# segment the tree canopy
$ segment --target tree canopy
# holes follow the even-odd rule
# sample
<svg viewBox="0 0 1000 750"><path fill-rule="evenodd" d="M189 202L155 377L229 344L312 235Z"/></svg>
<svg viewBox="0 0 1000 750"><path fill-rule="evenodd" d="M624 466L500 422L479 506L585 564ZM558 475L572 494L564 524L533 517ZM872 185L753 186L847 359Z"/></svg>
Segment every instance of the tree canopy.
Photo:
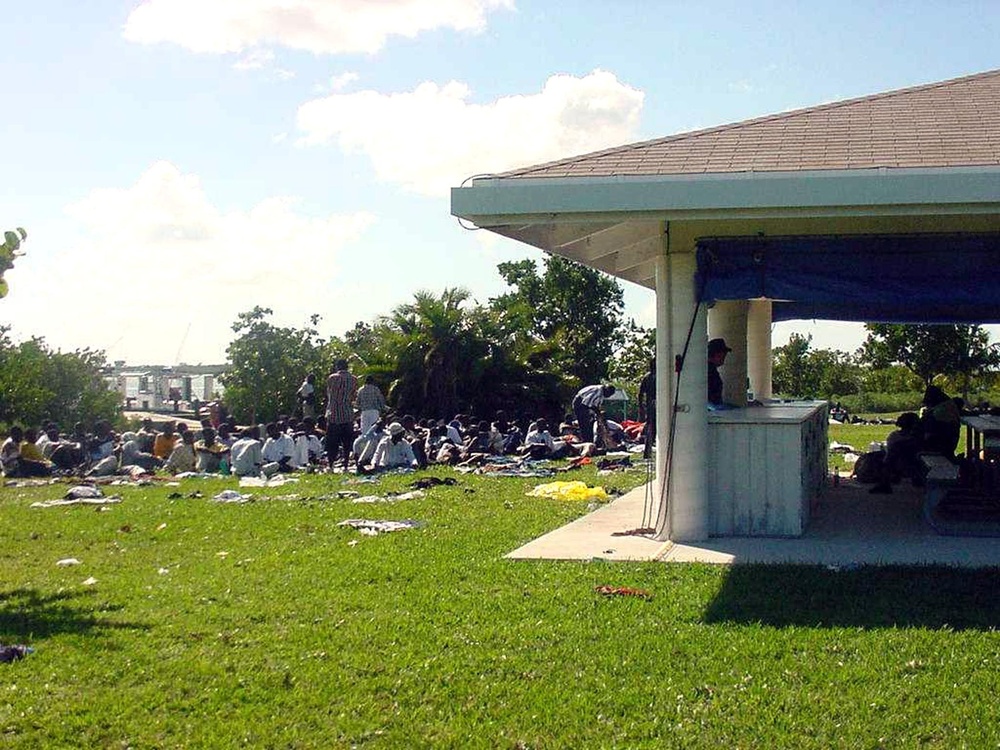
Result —
<svg viewBox="0 0 1000 750"><path fill-rule="evenodd" d="M607 378L624 309L623 290L616 280L596 270L556 256L546 256L544 273L539 275L535 261L530 259L499 264L498 270L512 290L491 300L491 308L519 322L526 332L540 341L551 341L556 345L552 352L554 363L561 371L575 378L580 385L600 382Z"/></svg>
<svg viewBox="0 0 1000 750"><path fill-rule="evenodd" d="M301 329L275 326L268 319L273 313L272 309L255 306L252 310L239 314L232 328L237 335L227 348L228 369L220 379L226 390L226 403L233 414L242 421L272 420L281 414L292 415L296 407L296 391L307 373L315 373L320 391L331 360L324 341L319 336L314 326L318 323L318 316L312 317L310 326Z"/></svg>
<svg viewBox="0 0 1000 750"><path fill-rule="evenodd" d="M995 345L990 345L988 332L981 326L952 324L934 325L870 324L865 326L869 333L862 349L862 359L877 369L894 364L902 365L919 377L925 386L930 385L937 376L941 375L962 381L968 386L969 380L974 376L1000 365L1000 356Z"/></svg>
<svg viewBox="0 0 1000 750"><path fill-rule="evenodd" d="M113 420L120 412L120 397L109 386L102 373L106 363L103 353L86 349L68 353L51 350L42 338L33 338L16 345L10 340L8 327L0 327L0 422L8 423L19 422L35 426L48 419L66 426L79 421L90 424L100 419Z"/></svg>

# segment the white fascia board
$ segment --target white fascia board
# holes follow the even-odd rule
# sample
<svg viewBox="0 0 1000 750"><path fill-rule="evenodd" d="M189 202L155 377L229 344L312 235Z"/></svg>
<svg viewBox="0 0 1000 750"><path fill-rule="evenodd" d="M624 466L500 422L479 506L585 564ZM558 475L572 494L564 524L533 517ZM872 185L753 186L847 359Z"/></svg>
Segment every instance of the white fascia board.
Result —
<svg viewBox="0 0 1000 750"><path fill-rule="evenodd" d="M703 217L720 218L743 215L747 212L773 216L808 213L810 209L822 212L881 213L893 207L947 207L958 212L1000 212L1000 167L970 167L964 168L831 170L820 171L723 173L710 174L584 178L483 178L472 181L471 186L451 189L451 213L485 227L517 217L551 221L557 217L578 216L653 214L663 219Z"/></svg>

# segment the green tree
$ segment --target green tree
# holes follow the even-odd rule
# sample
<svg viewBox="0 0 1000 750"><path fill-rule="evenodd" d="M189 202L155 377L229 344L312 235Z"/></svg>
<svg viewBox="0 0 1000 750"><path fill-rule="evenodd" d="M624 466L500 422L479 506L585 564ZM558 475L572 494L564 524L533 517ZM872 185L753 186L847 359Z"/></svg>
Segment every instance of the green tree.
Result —
<svg viewBox="0 0 1000 750"><path fill-rule="evenodd" d="M777 393L795 397L809 396L827 398L858 393L863 371L854 356L840 351L827 349L811 350L811 337L793 333L787 345L775 349L772 375L773 389Z"/></svg>
<svg viewBox="0 0 1000 750"><path fill-rule="evenodd" d="M621 328L617 337L618 342L610 371L610 377L634 399L637 397L639 385L649 368L649 362L655 355L655 328L647 328L637 325L634 320L630 320Z"/></svg>
<svg viewBox="0 0 1000 750"><path fill-rule="evenodd" d="M919 391L923 386L922 380L911 371L901 365L891 365L884 368L865 367L861 369L861 390L870 393L902 393Z"/></svg>
<svg viewBox="0 0 1000 750"><path fill-rule="evenodd" d="M0 298L6 297L8 290L8 285L3 276L6 271L13 267L15 258L24 254L20 252L21 243L26 239L27 235L26 231L22 228L18 227L16 230L4 232L3 241L0 245Z"/></svg>
<svg viewBox="0 0 1000 750"><path fill-rule="evenodd" d="M318 316L312 316L310 326L303 328L279 327L268 322L273 310L256 306L252 310L238 315L232 329L237 335L227 348L227 372L219 378L226 389L225 400L231 412L241 421L271 421L281 414L292 415L297 407L296 392L303 378L310 373L317 374L317 388L322 394L324 378L328 368L328 344L317 335Z"/></svg>
<svg viewBox="0 0 1000 750"><path fill-rule="evenodd" d="M80 350L70 353L52 352L42 338L34 338L16 345L9 337L9 327L0 328L0 422L37 426L44 420L53 420L65 426L80 421L89 425L100 419L114 421L120 413L120 397L109 386L102 373L106 365L103 353L89 350Z"/></svg>
<svg viewBox="0 0 1000 750"><path fill-rule="evenodd" d="M553 352L554 365L581 383L599 383L608 377L624 307L622 288L615 279L595 270L556 256L547 256L544 273L539 275L535 262L531 259L500 264L497 269L512 290L490 301L491 308L508 316L538 341L549 341L555 344Z"/></svg>
<svg viewBox="0 0 1000 750"><path fill-rule="evenodd" d="M960 380L966 395L972 378L997 367L1000 362L1000 354L995 346L990 345L988 333L980 325L941 324L936 325L866 324L868 336L862 347L862 359L877 369L894 364L902 365L918 376L926 388L938 375Z"/></svg>
<svg viewBox="0 0 1000 750"><path fill-rule="evenodd" d="M460 394L464 410L470 413L486 416L503 409L511 418L533 419L544 416L554 424L562 417L564 405L574 392L577 381L552 364L558 352L557 342L537 339L522 327L518 319L487 307L477 307L471 311L473 330L484 352L472 368Z"/></svg>
<svg viewBox="0 0 1000 750"><path fill-rule="evenodd" d="M473 329L466 304L469 298L468 290L450 287L437 296L427 291L416 292L413 301L399 306L376 323L373 333L381 340L382 357L395 362L394 378L387 397L398 410L437 418L452 415L458 410L463 384L476 379L479 361L487 350Z"/></svg>
<svg viewBox="0 0 1000 750"><path fill-rule="evenodd" d="M806 336L796 333L791 333L788 344L775 348L773 353L772 382L773 391L777 394L782 394L790 396L802 396L812 393L813 376L810 370L808 356L812 339L811 335Z"/></svg>

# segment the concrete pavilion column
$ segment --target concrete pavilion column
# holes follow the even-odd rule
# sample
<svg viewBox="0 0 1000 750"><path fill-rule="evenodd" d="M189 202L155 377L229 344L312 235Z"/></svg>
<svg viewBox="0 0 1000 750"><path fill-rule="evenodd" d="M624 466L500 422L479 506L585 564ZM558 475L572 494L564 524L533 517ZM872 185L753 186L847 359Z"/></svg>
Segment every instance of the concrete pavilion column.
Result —
<svg viewBox="0 0 1000 750"><path fill-rule="evenodd" d="M723 338L732 350L721 369L723 381L723 399L726 403L741 406L745 405L748 373L747 358L747 329L749 303L744 300L726 300L717 302L708 312L708 339Z"/></svg>
<svg viewBox="0 0 1000 750"><path fill-rule="evenodd" d="M772 373L773 363L771 331L772 319L772 301L764 299L756 299L749 302L747 325L747 371L756 399L764 400L772 398Z"/></svg>
<svg viewBox="0 0 1000 750"><path fill-rule="evenodd" d="M694 247L671 251L668 245L666 255L659 260L656 269L657 313L657 496L660 500L656 523L657 538L678 541L697 541L708 538L709 519L706 391L707 387L706 346L706 317L704 305L696 305L695 273L696 269ZM694 325L682 373L678 376L674 371L675 355L682 355L693 315ZM671 419L676 420L671 463L667 466ZM679 387L676 411L672 411L674 390L679 379Z"/></svg>

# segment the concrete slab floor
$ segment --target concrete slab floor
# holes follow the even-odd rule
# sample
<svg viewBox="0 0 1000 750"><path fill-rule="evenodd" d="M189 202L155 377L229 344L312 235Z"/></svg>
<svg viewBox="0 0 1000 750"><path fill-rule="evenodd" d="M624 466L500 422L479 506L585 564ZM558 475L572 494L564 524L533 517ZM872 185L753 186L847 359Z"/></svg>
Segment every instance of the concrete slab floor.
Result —
<svg viewBox="0 0 1000 750"><path fill-rule="evenodd" d="M1000 567L1000 539L938 535L922 517L923 492L908 485L897 485L892 495L870 495L867 486L848 480L827 488L811 509L811 519L802 538L731 537L682 544L655 540L652 536L622 534L650 524L649 516L655 517L655 504L650 486L642 486L580 518L529 543L507 555L510 559L535 559L693 562L719 564L787 563L850 567L858 565L944 565L966 567Z"/></svg>

